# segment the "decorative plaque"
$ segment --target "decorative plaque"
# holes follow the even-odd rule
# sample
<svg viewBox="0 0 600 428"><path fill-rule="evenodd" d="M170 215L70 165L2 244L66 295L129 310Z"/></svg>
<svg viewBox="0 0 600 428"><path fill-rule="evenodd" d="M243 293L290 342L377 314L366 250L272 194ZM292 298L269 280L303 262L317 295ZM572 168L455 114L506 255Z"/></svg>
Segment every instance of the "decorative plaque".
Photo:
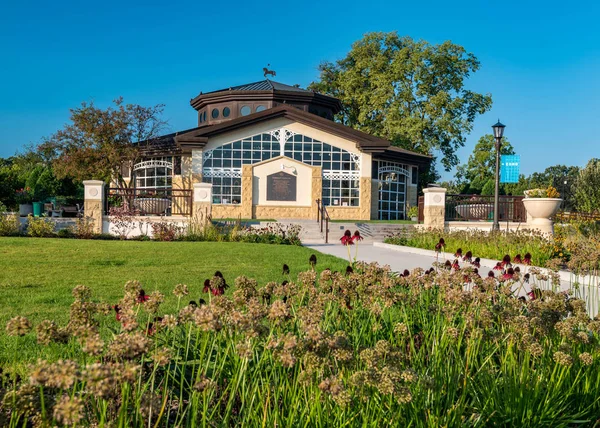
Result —
<svg viewBox="0 0 600 428"><path fill-rule="evenodd" d="M289 174L283 172L279 172L267 176L267 201L296 201L297 176Z"/></svg>

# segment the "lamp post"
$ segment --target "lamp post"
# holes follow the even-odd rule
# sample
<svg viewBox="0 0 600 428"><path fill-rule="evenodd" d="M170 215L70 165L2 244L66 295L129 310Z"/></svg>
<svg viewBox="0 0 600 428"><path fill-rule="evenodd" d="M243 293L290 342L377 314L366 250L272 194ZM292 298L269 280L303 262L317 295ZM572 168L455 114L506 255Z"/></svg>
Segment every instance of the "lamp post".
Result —
<svg viewBox="0 0 600 428"><path fill-rule="evenodd" d="M492 126L496 143L496 158L495 181L494 206L493 217L493 223L492 230L497 231L499 230L499 185L500 173L499 175L500 160L501 142L505 126L499 120L496 124Z"/></svg>

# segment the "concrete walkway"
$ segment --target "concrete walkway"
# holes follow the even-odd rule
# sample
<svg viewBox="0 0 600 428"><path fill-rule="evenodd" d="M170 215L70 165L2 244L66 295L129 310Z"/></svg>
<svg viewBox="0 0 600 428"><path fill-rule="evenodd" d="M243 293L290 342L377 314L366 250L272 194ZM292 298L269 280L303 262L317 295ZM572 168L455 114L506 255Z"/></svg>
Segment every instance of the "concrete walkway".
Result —
<svg viewBox="0 0 600 428"><path fill-rule="evenodd" d="M367 262L376 262L382 265L389 265L394 272L401 272L405 269L412 270L418 267L425 269L429 269L436 260L435 252L416 248L395 246L381 243L365 243L359 244L357 260ZM346 260L348 259L348 255L346 247L340 244L311 244L305 246L323 253L336 256ZM481 266L479 270L481 276L485 277L488 273L496 265L497 261L486 259L481 259ZM561 272L561 290L570 290L573 279L568 272ZM447 260L454 261L453 253L438 254L437 261L444 262ZM355 257L356 246L351 246L351 258ZM521 265L522 272L526 272L529 267ZM599 302L595 303L594 314L598 311L597 307ZM466 266L469 265L461 261L460 266ZM586 279L581 283L588 283L590 279Z"/></svg>
<svg viewBox="0 0 600 428"><path fill-rule="evenodd" d="M432 266L432 263L436 261L434 257L419 254L404 252L399 252L375 246L371 243L358 244L358 260L370 263L375 261L381 265L389 265L393 271L401 272L405 269L411 270L418 267L426 269ZM348 253L346 247L340 244L310 244L305 246L323 253L333 255L343 259L348 259ZM356 246L350 246L352 259L355 256ZM440 262L444 260L440 256Z"/></svg>

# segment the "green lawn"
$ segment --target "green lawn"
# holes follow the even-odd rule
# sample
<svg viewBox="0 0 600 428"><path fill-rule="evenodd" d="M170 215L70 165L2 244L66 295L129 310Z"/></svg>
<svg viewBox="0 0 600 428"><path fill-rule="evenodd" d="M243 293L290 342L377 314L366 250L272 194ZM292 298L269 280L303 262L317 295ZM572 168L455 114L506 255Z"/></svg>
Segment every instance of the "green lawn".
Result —
<svg viewBox="0 0 600 428"><path fill-rule="evenodd" d="M123 284L132 278L141 281L146 292L160 290L166 297L163 310L173 312L178 301L172 294L173 287L179 283L186 283L191 291L186 300L198 300L202 295L202 286L205 279L211 277L218 269L232 286L237 276L244 275L256 279L261 286L270 281L282 281L289 278L282 276L282 263L289 264L291 277L295 279L298 273L309 268L308 260L313 251L303 247L295 246L237 243L193 242L153 242L26 238L0 238L0 362L8 356L1 349L14 342L5 335L4 330L7 320L17 315L28 317L34 326L44 319L53 320L63 326L69 319L69 307L73 300L71 290L75 285L82 284L89 286L97 300L115 304L123 295ZM333 270L344 270L348 263L328 255L317 254L319 271L327 267Z"/></svg>

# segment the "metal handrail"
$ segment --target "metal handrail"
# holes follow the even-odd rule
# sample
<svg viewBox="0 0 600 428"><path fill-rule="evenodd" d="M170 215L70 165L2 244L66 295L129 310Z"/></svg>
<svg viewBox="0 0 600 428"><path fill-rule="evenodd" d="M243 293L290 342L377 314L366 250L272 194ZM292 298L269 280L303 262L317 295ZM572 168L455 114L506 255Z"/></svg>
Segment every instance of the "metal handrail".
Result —
<svg viewBox="0 0 600 428"><path fill-rule="evenodd" d="M329 224L330 218L326 208L323 203L321 199L316 199L317 207L317 222L320 223L320 232L323 233L323 226L325 222L325 243L328 243Z"/></svg>

